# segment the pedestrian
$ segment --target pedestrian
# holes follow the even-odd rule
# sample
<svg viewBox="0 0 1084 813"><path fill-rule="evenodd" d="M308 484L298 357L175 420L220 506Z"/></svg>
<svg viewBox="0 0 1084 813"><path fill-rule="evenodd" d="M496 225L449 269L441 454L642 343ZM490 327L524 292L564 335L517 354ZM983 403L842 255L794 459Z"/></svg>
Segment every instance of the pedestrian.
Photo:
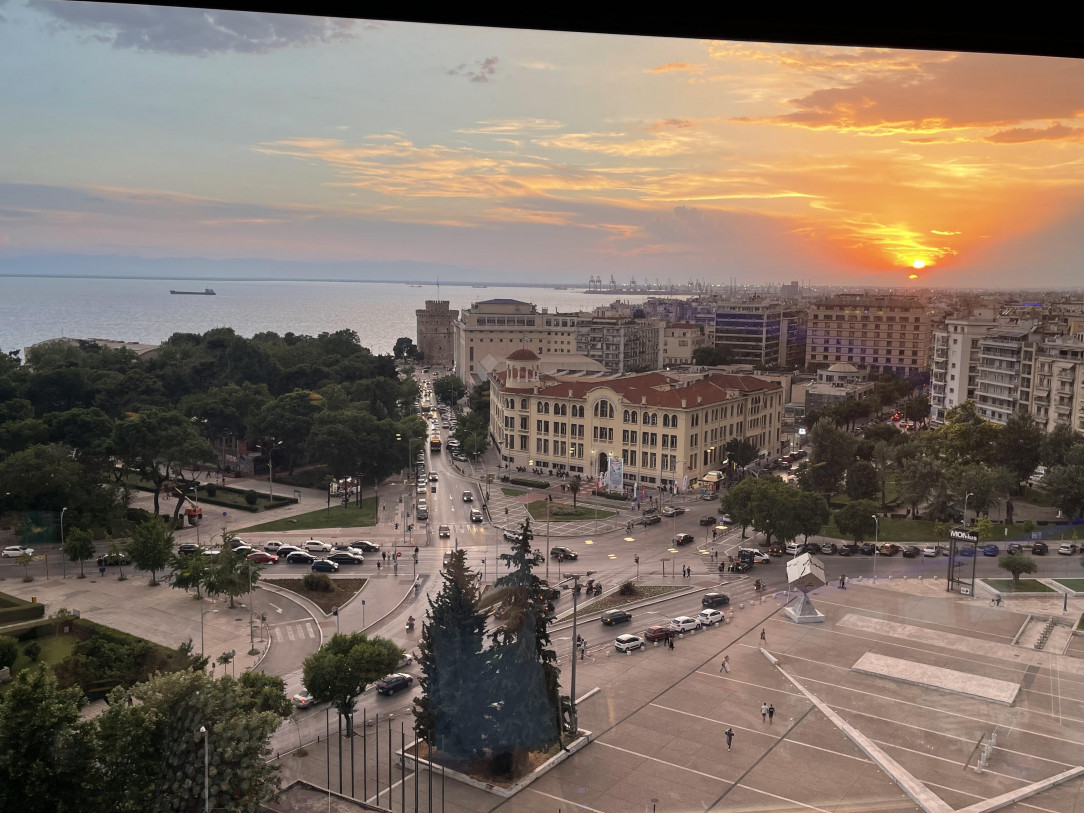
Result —
<svg viewBox="0 0 1084 813"><path fill-rule="evenodd" d="M380 571L382 566L382 564L381 562L377 562L377 567L378 571Z"/></svg>
<svg viewBox="0 0 1084 813"><path fill-rule="evenodd" d="M398 560L395 560L394 564L393 565L394 571L393 571L397 576L398 568Z"/></svg>
<svg viewBox="0 0 1084 813"><path fill-rule="evenodd" d="M731 751L732 742L734 735L732 728L728 727L729 728L725 731L725 735L727 746L728 751Z"/></svg>
<svg viewBox="0 0 1084 813"><path fill-rule="evenodd" d="M671 633L668 637L668 646L670 650L674 649L673 633Z"/></svg>
<svg viewBox="0 0 1084 813"><path fill-rule="evenodd" d="M581 638L580 646L581 656L581 660L584 660L586 652L586 640Z"/></svg>
<svg viewBox="0 0 1084 813"><path fill-rule="evenodd" d="M720 671L723 672L729 673L729 656L724 656L721 666Z"/></svg>
<svg viewBox="0 0 1084 813"><path fill-rule="evenodd" d="M762 703L761 710L762 717L762 721L767 722L768 707L767 703Z"/></svg>
<svg viewBox="0 0 1084 813"><path fill-rule="evenodd" d="M760 633L760 641L766 643L766 631L763 627Z"/></svg>
<svg viewBox="0 0 1084 813"><path fill-rule="evenodd" d="M846 589L845 585L846 581L846 577L845 574L841 574L839 584L840 589Z"/></svg>
<svg viewBox="0 0 1084 813"><path fill-rule="evenodd" d="M715 541L717 537L717 529L713 527L712 530L712 537L713 541Z"/></svg>
<svg viewBox="0 0 1084 813"><path fill-rule="evenodd" d="M100 576L104 578L105 573L106 569L104 565L100 565L99 568Z"/></svg>
<svg viewBox="0 0 1084 813"><path fill-rule="evenodd" d="M387 554L386 551L382 551L381 555L382 557L382 561L386 562L387 558Z"/></svg>
<svg viewBox="0 0 1084 813"><path fill-rule="evenodd" d="M768 710L768 715L769 725L771 725L774 717L775 710L773 705L769 705Z"/></svg>

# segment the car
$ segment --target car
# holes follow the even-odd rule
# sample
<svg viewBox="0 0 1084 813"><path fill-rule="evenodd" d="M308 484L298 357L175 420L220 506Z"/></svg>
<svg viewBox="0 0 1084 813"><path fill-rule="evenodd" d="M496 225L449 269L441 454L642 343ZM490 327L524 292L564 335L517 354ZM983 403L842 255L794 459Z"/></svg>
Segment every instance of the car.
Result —
<svg viewBox="0 0 1084 813"><path fill-rule="evenodd" d="M640 522L644 527L660 523L662 520L662 516L658 514L647 514L641 518Z"/></svg>
<svg viewBox="0 0 1084 813"><path fill-rule="evenodd" d="M710 492L706 492L701 494L700 499L704 501L714 501L718 495L714 493Z"/></svg>
<svg viewBox="0 0 1084 813"><path fill-rule="evenodd" d="M234 537L230 539L230 545L232 549L237 549L243 547L248 547L251 549L252 546L250 545L244 540L238 537Z"/></svg>
<svg viewBox="0 0 1084 813"><path fill-rule="evenodd" d="M701 603L703 607L708 608L729 605L729 595L721 593L711 592L702 596Z"/></svg>
<svg viewBox="0 0 1084 813"><path fill-rule="evenodd" d="M360 554L349 551L335 551L327 556L326 560L334 563L338 565L346 564L351 565L360 565L364 563L364 557Z"/></svg>
<svg viewBox="0 0 1084 813"><path fill-rule="evenodd" d="M427 487L423 484L417 486L416 491L416 495L423 495L427 494Z"/></svg>
<svg viewBox="0 0 1084 813"><path fill-rule="evenodd" d="M829 542L821 544L820 553L823 555L835 555L838 551L838 547L835 543Z"/></svg>
<svg viewBox="0 0 1084 813"><path fill-rule="evenodd" d="M515 531L509 530L505 530L502 535L505 540L512 543L516 543L521 541L521 537L520 533Z"/></svg>
<svg viewBox="0 0 1084 813"><path fill-rule="evenodd" d="M1076 545L1069 543L1063 543L1059 545L1058 552L1059 555L1073 555L1076 551Z"/></svg>
<svg viewBox="0 0 1084 813"><path fill-rule="evenodd" d="M838 550L838 554L844 557L848 557L860 552L859 546L853 543L844 543L839 546Z"/></svg>
<svg viewBox="0 0 1084 813"><path fill-rule="evenodd" d="M785 555L785 548L781 545L777 544L773 544L768 548L768 552L770 556L774 556L779 557Z"/></svg>
<svg viewBox="0 0 1084 813"><path fill-rule="evenodd" d="M438 480L438 474L435 472L431 472L428 476L428 480L431 482L437 482Z"/></svg>
<svg viewBox="0 0 1084 813"><path fill-rule="evenodd" d="M705 626L713 626L718 623L722 623L724 617L721 611L713 609L704 609L698 614L697 619Z"/></svg>
<svg viewBox="0 0 1084 813"><path fill-rule="evenodd" d="M315 572L329 572L333 573L338 571L340 565L336 562L328 559L320 559L314 561L311 565L311 570Z"/></svg>
<svg viewBox="0 0 1084 813"><path fill-rule="evenodd" d="M131 557L124 553L109 553L97 558L96 562L99 567L104 566L126 566L132 563ZM32 550L28 549L27 552L32 554Z"/></svg>
<svg viewBox="0 0 1084 813"><path fill-rule="evenodd" d="M822 549L820 544L815 542L806 542L801 546L801 550L803 553L820 554Z"/></svg>
<svg viewBox="0 0 1084 813"><path fill-rule="evenodd" d="M33 555L34 549L15 545L17 546L9 546L5 547L0 555L4 558L16 558L24 554Z"/></svg>
<svg viewBox="0 0 1084 813"><path fill-rule="evenodd" d="M459 462L467 462L467 456L459 452L454 452L452 455L452 459Z"/></svg>
<svg viewBox="0 0 1084 813"><path fill-rule="evenodd" d="M615 625L619 623L631 622L632 616L629 612L622 610L614 610L603 613L600 620L605 625Z"/></svg>
<svg viewBox="0 0 1084 813"><path fill-rule="evenodd" d="M672 634L668 626L654 625L648 628L644 631L643 636L646 640L651 641L668 640Z"/></svg>
<svg viewBox="0 0 1084 813"><path fill-rule="evenodd" d="M739 573L746 573L752 570L753 566L750 562L738 560L733 563L732 568L732 572Z"/></svg>
<svg viewBox="0 0 1084 813"><path fill-rule="evenodd" d="M411 687L415 679L410 675L402 673L395 673L387 676L376 682L375 687L378 694L385 695L390 695L396 692Z"/></svg>
<svg viewBox="0 0 1084 813"><path fill-rule="evenodd" d="M560 598L561 592L558 588L551 587L545 584L544 583L540 590L538 598L543 601L552 601Z"/></svg>
<svg viewBox="0 0 1084 813"><path fill-rule="evenodd" d="M279 556L280 560L288 557L292 553L299 552L303 552L300 547L292 545L284 545L279 548L276 554Z"/></svg>
<svg viewBox="0 0 1084 813"><path fill-rule="evenodd" d="M673 517L685 513L687 509L679 506L668 506L662 506L661 513L663 517Z"/></svg>
<svg viewBox="0 0 1084 813"><path fill-rule="evenodd" d="M197 553L201 550L201 546L195 543L183 543L178 546L178 553L182 555L187 555Z"/></svg>
<svg viewBox="0 0 1084 813"><path fill-rule="evenodd" d="M303 547L307 552L314 553L330 553L333 547L328 543L318 540L311 539L304 543Z"/></svg>
<svg viewBox="0 0 1084 813"><path fill-rule="evenodd" d="M718 518L718 522L726 525L733 524L733 521L731 515L724 513Z"/></svg>
<svg viewBox="0 0 1084 813"><path fill-rule="evenodd" d="M248 561L260 564L273 564L277 563L279 557L275 554L268 553L263 551L254 551L246 556Z"/></svg>
<svg viewBox="0 0 1084 813"><path fill-rule="evenodd" d="M470 522L483 522L483 515L481 509L473 508L470 513Z"/></svg>
<svg viewBox="0 0 1084 813"><path fill-rule="evenodd" d="M380 552L380 545L366 540L358 540L351 543L351 547L363 553L376 553Z"/></svg>
<svg viewBox="0 0 1084 813"><path fill-rule="evenodd" d="M412 666L415 662L415 656L409 652L405 652L402 658L397 665L397 668L404 668Z"/></svg>
<svg viewBox="0 0 1084 813"><path fill-rule="evenodd" d="M1049 550L1049 546L1044 542L1036 541L1032 543L1031 549L1032 555L1046 555Z"/></svg>
<svg viewBox="0 0 1084 813"><path fill-rule="evenodd" d="M755 564L765 563L770 563L770 556L759 550L747 548L739 548L738 553L738 559L745 561L749 561Z"/></svg>
<svg viewBox="0 0 1084 813"><path fill-rule="evenodd" d="M255 550L251 545L243 544L239 546L233 547L231 552L236 555L241 556L247 556L255 551Z"/></svg>
<svg viewBox="0 0 1084 813"><path fill-rule="evenodd" d="M923 557L935 557L939 556L941 550L939 545L934 544L927 544L921 551Z"/></svg>
<svg viewBox="0 0 1084 813"><path fill-rule="evenodd" d="M578 560L578 554L570 548L562 546L555 546L551 548L550 555L553 557L565 560Z"/></svg>
<svg viewBox="0 0 1084 813"><path fill-rule="evenodd" d="M473 492L468 490L462 492L462 501L465 503L469 503L473 502Z"/></svg>
<svg viewBox="0 0 1084 813"><path fill-rule="evenodd" d="M626 652L634 650L642 650L646 645L645 639L639 636L629 634L625 634L615 638L615 647L618 652Z"/></svg>
<svg viewBox="0 0 1084 813"><path fill-rule="evenodd" d="M296 708L303 709L310 708L315 702L311 693L306 690L302 690L291 698L291 701Z"/></svg>
<svg viewBox="0 0 1084 813"><path fill-rule="evenodd" d="M1007 547L1007 552L1010 554L1019 554L1023 552L1023 548L1021 544L1017 543L1010 543Z"/></svg>
<svg viewBox="0 0 1084 813"><path fill-rule="evenodd" d="M716 517L713 515L705 515L700 518L699 523L702 526L711 526L716 524Z"/></svg>
<svg viewBox="0 0 1084 813"><path fill-rule="evenodd" d="M1000 549L998 545L994 544L988 544L983 547L982 551L984 556L998 556L1000 553Z"/></svg>
<svg viewBox="0 0 1084 813"><path fill-rule="evenodd" d="M681 632L698 630L702 628L702 624L698 619L685 616L680 616L671 620L669 626L670 630L676 632Z"/></svg>
<svg viewBox="0 0 1084 813"><path fill-rule="evenodd" d="M873 542L866 542L861 544L860 551L862 555L871 556L875 554L877 549Z"/></svg>
<svg viewBox="0 0 1084 813"><path fill-rule="evenodd" d="M892 556L900 552L900 547L892 543L884 543L879 546L878 551L878 555Z"/></svg>
<svg viewBox="0 0 1084 813"><path fill-rule="evenodd" d="M264 543L263 550L269 553L277 553L284 543L278 540L271 540Z"/></svg>
<svg viewBox="0 0 1084 813"><path fill-rule="evenodd" d="M441 538L449 538L451 535L451 530L449 525L443 524L438 526L438 536Z"/></svg>
<svg viewBox="0 0 1084 813"><path fill-rule="evenodd" d="M678 546L689 544L695 542L694 537L690 534L678 534L673 537L672 542L673 545Z"/></svg>
<svg viewBox="0 0 1084 813"><path fill-rule="evenodd" d="M803 552L803 545L793 541L787 543L785 546L785 551L787 555L794 556Z"/></svg>
<svg viewBox="0 0 1084 813"><path fill-rule="evenodd" d="M316 557L304 551L299 550L290 553L287 555L286 560L288 564L302 564L311 565L316 561Z"/></svg>
<svg viewBox="0 0 1084 813"><path fill-rule="evenodd" d="M918 557L920 553L920 549L916 546L911 545L903 547L901 553L903 557L908 558L914 558Z"/></svg>

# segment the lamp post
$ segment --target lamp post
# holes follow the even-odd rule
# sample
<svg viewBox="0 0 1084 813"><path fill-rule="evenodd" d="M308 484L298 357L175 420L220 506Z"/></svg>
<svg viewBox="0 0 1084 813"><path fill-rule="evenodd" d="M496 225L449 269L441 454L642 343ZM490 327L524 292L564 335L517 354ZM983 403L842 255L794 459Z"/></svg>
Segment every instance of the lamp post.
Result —
<svg viewBox="0 0 1084 813"><path fill-rule="evenodd" d="M578 726L576 706L576 650L578 642L577 627L577 612L579 585L579 579L593 576L595 571L586 571L586 574L571 574L566 579L573 579L573 601L574 605L573 612L571 682L570 691L571 720L574 733L578 731Z"/></svg>
<svg viewBox="0 0 1084 813"><path fill-rule="evenodd" d="M972 496L976 496L971 491L965 495L965 498L963 512L963 518L965 526L967 525L967 519L966 515L968 499Z"/></svg>
<svg viewBox="0 0 1084 813"><path fill-rule="evenodd" d="M254 566L249 562L248 569L248 578L249 582L248 586L249 594L250 618L250 649L248 654L253 657L259 653L254 644L254 600L252 584L252 577Z"/></svg>
<svg viewBox="0 0 1084 813"><path fill-rule="evenodd" d="M67 507L63 507L60 514L60 531L61 553L63 573L63 577L66 578L66 556L64 552L64 527L63 522L64 518L64 514L68 509Z"/></svg>
<svg viewBox="0 0 1084 813"><path fill-rule="evenodd" d="M876 567L877 557L880 555L878 550L879 536L879 520L876 514L871 515L875 522L875 547L874 554L873 577L874 584L876 582Z"/></svg>
<svg viewBox="0 0 1084 813"><path fill-rule="evenodd" d="M280 441L276 442L272 442L266 450L259 446L255 447L267 452L266 453L269 467L269 499L273 501L273 460L272 455L273 451L284 443L284 441Z"/></svg>
<svg viewBox="0 0 1084 813"><path fill-rule="evenodd" d="M199 732L204 736L204 793L205 813L210 813L209 794L209 747L208 732L206 726L201 726Z"/></svg>
<svg viewBox="0 0 1084 813"><path fill-rule="evenodd" d="M333 606L331 612L335 616L336 622L336 632L337 636L340 632L339 611L339 606Z"/></svg>

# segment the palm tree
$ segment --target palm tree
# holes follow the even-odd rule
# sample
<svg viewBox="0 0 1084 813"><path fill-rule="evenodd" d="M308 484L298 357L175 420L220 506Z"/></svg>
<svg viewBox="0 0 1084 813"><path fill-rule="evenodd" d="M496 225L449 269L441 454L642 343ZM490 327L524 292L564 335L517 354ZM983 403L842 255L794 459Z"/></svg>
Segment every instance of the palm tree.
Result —
<svg viewBox="0 0 1084 813"><path fill-rule="evenodd" d="M567 485L569 491L573 497L573 507L575 510L577 496L582 484L582 480L579 474L575 474L569 481Z"/></svg>

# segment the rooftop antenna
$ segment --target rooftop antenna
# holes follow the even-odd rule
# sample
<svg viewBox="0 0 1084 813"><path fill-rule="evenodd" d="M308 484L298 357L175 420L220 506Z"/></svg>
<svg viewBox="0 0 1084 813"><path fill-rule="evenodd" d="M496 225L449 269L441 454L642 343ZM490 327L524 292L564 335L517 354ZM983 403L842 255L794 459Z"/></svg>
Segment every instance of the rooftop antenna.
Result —
<svg viewBox="0 0 1084 813"><path fill-rule="evenodd" d="M440 301L440 290L439 275L437 275L437 301Z"/></svg>

